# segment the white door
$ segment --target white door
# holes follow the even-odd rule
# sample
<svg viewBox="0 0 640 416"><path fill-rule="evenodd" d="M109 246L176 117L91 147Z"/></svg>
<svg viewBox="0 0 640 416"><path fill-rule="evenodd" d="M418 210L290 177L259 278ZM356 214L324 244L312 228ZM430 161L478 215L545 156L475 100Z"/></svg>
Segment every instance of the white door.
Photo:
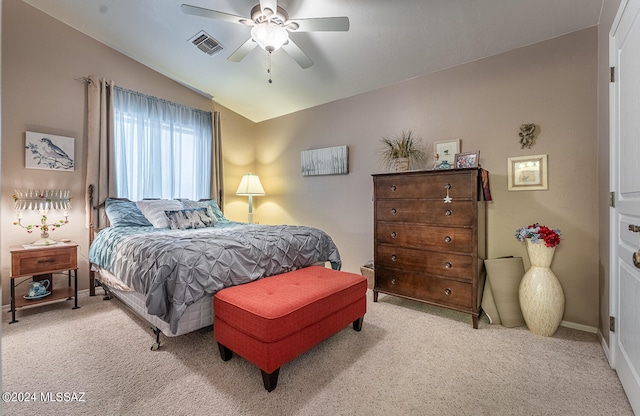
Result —
<svg viewBox="0 0 640 416"><path fill-rule="evenodd" d="M634 264L633 255L640 250L640 0L623 0L611 32L610 56L611 64L615 69L614 81L611 85L611 188L615 193L615 207L611 209L611 286L611 315L616 318L615 332L611 334L610 340L612 360L635 414L640 414L640 264Z"/></svg>

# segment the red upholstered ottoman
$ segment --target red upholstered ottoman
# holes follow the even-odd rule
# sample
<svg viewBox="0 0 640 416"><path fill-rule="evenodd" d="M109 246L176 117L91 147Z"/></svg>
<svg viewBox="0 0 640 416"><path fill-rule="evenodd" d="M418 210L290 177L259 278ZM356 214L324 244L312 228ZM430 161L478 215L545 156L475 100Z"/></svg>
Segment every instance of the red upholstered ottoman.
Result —
<svg viewBox="0 0 640 416"><path fill-rule="evenodd" d="M316 266L306 268L262 279L246 284L223 289L214 295L214 337L218 343L222 359L228 361L234 352L261 368L265 390L271 391L276 388L280 366L284 364L352 323L355 330L360 331L366 310L366 299L367 281L363 276Z"/></svg>

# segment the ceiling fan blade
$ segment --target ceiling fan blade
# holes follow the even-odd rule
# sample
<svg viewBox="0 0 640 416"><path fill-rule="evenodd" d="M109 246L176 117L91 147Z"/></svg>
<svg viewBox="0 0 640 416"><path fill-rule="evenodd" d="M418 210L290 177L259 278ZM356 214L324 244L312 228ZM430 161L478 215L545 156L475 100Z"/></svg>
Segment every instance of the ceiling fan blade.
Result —
<svg viewBox="0 0 640 416"><path fill-rule="evenodd" d="M277 12L277 0L260 0L260 8L262 12L266 15L269 15ZM265 11L267 8L270 12L271 13L266 13Z"/></svg>
<svg viewBox="0 0 640 416"><path fill-rule="evenodd" d="M183 13L191 15L221 20L233 23L243 23L243 21L251 21L251 19L243 17L212 10L204 8L193 6L185 4L181 4L181 9Z"/></svg>
<svg viewBox="0 0 640 416"><path fill-rule="evenodd" d="M227 59L231 62L239 62L257 46L257 43L250 38L233 52Z"/></svg>
<svg viewBox="0 0 640 416"><path fill-rule="evenodd" d="M319 18L297 19L288 20L286 24L292 23L299 26L297 29L290 27L288 29L294 32L328 31L348 31L350 26L349 17L328 17L326 18Z"/></svg>
<svg viewBox="0 0 640 416"><path fill-rule="evenodd" d="M306 69L315 64L290 38L288 42L281 47L288 54L304 69Z"/></svg>

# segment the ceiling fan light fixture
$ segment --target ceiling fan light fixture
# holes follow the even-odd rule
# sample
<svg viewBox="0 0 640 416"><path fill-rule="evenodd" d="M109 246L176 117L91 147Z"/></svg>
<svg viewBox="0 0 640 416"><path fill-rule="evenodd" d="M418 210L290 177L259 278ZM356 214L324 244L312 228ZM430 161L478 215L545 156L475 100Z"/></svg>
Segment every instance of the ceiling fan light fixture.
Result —
<svg viewBox="0 0 640 416"><path fill-rule="evenodd" d="M268 21L254 25L251 31L251 36L253 40L257 42L260 47L268 52L272 52L277 50L289 40L288 32L284 27Z"/></svg>

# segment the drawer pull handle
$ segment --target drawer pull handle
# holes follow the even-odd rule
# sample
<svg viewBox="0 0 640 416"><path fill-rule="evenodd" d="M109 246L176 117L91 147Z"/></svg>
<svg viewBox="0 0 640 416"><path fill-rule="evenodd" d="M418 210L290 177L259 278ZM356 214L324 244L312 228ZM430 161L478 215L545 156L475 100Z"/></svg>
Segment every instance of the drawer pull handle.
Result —
<svg viewBox="0 0 640 416"><path fill-rule="evenodd" d="M636 232L640 232L640 226L631 224L628 227L629 231Z"/></svg>
<svg viewBox="0 0 640 416"><path fill-rule="evenodd" d="M444 292L448 297L452 292L450 288L446 288L444 291Z"/></svg>
<svg viewBox="0 0 640 416"><path fill-rule="evenodd" d="M450 243L452 240L453 239L449 236L446 236L444 239L444 240L446 243Z"/></svg>
<svg viewBox="0 0 640 416"><path fill-rule="evenodd" d="M395 208L392 208L391 210L391 214L394 215L396 215L397 211Z"/></svg>
<svg viewBox="0 0 640 416"><path fill-rule="evenodd" d="M451 184L447 183L446 183L444 187L446 189L451 189Z"/></svg>
<svg viewBox="0 0 640 416"><path fill-rule="evenodd" d="M397 282L396 278L392 278L391 281L391 282L393 285L397 284Z"/></svg>
<svg viewBox="0 0 640 416"><path fill-rule="evenodd" d="M450 210L446 210L445 212L445 216L450 216L452 215L452 211Z"/></svg>
<svg viewBox="0 0 640 416"><path fill-rule="evenodd" d="M391 187L390 187L393 192L395 192L397 188L396 185L391 185Z"/></svg>
<svg viewBox="0 0 640 416"><path fill-rule="evenodd" d="M452 268L452 263L448 262L445 263L445 268L450 269Z"/></svg>
<svg viewBox="0 0 640 416"><path fill-rule="evenodd" d="M48 263L54 263L55 261L55 259L54 258L50 258L48 259L43 259L37 260L36 264L37 263L39 264Z"/></svg>
<svg viewBox="0 0 640 416"><path fill-rule="evenodd" d="M393 262L397 261L397 255L393 254L392 256L391 254L391 259Z"/></svg>
<svg viewBox="0 0 640 416"><path fill-rule="evenodd" d="M395 232L391 232L390 235L392 238L396 238L397 237L397 233L394 231Z"/></svg>

